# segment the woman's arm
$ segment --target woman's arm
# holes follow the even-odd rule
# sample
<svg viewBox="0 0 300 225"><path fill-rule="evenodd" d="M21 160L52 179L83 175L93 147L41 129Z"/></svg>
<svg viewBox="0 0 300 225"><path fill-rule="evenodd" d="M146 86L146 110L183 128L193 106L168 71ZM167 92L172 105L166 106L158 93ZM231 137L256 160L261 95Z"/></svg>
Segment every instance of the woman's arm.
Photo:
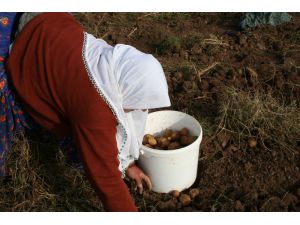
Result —
<svg viewBox="0 0 300 225"><path fill-rule="evenodd" d="M69 107L68 108L71 128L75 142L83 161L85 169L100 198L103 203L106 210L111 211L138 211L126 185L121 176L121 173L118 168L119 167L118 152L116 138L117 127L116 129L117 122L109 107L103 100L91 85L90 83L85 84L85 79L81 81L81 86L85 91L73 93L68 100Z"/></svg>
<svg viewBox="0 0 300 225"><path fill-rule="evenodd" d="M116 128L109 126L102 126L100 119L96 119L96 121L89 123L76 123L72 125L73 134L83 160L86 171L91 181L99 195L103 203L106 210L111 211L138 211L125 183L124 182L121 177L121 173L118 168L119 164L117 157L118 152L117 149L115 137Z"/></svg>
<svg viewBox="0 0 300 225"><path fill-rule="evenodd" d="M135 165L135 163L133 163L127 168L126 173L126 175L131 179L135 181L135 190L138 189L139 193L142 194L143 192L144 186L146 186L150 191L152 188L152 184L150 178L146 175L144 173L140 168Z"/></svg>

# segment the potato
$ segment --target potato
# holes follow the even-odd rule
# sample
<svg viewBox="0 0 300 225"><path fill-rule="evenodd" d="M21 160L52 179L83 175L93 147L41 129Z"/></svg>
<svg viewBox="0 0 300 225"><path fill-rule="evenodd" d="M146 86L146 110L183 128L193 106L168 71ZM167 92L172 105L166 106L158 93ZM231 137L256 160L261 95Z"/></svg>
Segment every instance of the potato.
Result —
<svg viewBox="0 0 300 225"><path fill-rule="evenodd" d="M170 145L170 142L167 138L163 143L162 148L163 146L163 149L167 150L169 145Z"/></svg>
<svg viewBox="0 0 300 225"><path fill-rule="evenodd" d="M167 149L170 143L170 142L166 137L162 137L158 139L158 144L161 149Z"/></svg>
<svg viewBox="0 0 300 225"><path fill-rule="evenodd" d="M149 144L145 144L145 146L149 148L153 148L154 147Z"/></svg>
<svg viewBox="0 0 300 225"><path fill-rule="evenodd" d="M248 140L248 144L250 148L255 148L257 145L257 140L253 138L251 138Z"/></svg>
<svg viewBox="0 0 300 225"><path fill-rule="evenodd" d="M165 202L160 201L159 203L158 201L157 207L159 211L167 211L168 209L168 204Z"/></svg>
<svg viewBox="0 0 300 225"><path fill-rule="evenodd" d="M196 136L188 136L188 145L192 144L197 138Z"/></svg>
<svg viewBox="0 0 300 225"><path fill-rule="evenodd" d="M181 209L182 207L182 203L181 202L177 202L177 206L176 207L177 209Z"/></svg>
<svg viewBox="0 0 300 225"><path fill-rule="evenodd" d="M176 209L177 205L177 200L175 199L171 199L165 202L160 201L157 206L157 208L161 211L165 211L172 210Z"/></svg>
<svg viewBox="0 0 300 225"><path fill-rule="evenodd" d="M176 209L177 205L177 201L178 203L177 199L173 198L171 199L167 202L168 204L169 210L173 210Z"/></svg>
<svg viewBox="0 0 300 225"><path fill-rule="evenodd" d="M151 192L145 191L144 191L142 195L143 195L143 198L151 202L156 202L160 201L160 197L161 199L160 195L155 194Z"/></svg>
<svg viewBox="0 0 300 225"><path fill-rule="evenodd" d="M177 198L180 196L180 192L178 190L174 190L169 193L174 197Z"/></svg>
<svg viewBox="0 0 300 225"><path fill-rule="evenodd" d="M145 134L143 138L143 140L142 144L145 144L143 145L148 144L148 140L151 136L152 137L154 136L150 134Z"/></svg>
<svg viewBox="0 0 300 225"><path fill-rule="evenodd" d="M191 199L193 199L199 195L200 193L199 189L198 188L194 188L189 191L189 196L190 194Z"/></svg>
<svg viewBox="0 0 300 225"><path fill-rule="evenodd" d="M157 137L157 146L161 147L162 143L162 140L165 138L163 137Z"/></svg>
<svg viewBox="0 0 300 225"><path fill-rule="evenodd" d="M145 135L144 135L142 143L144 145L148 144L148 137Z"/></svg>
<svg viewBox="0 0 300 225"><path fill-rule="evenodd" d="M163 136L167 138L171 136L173 132L171 129L166 129L164 132Z"/></svg>
<svg viewBox="0 0 300 225"><path fill-rule="evenodd" d="M157 146L161 146L163 137L158 137L156 138L157 142Z"/></svg>
<svg viewBox="0 0 300 225"><path fill-rule="evenodd" d="M181 147L179 143L177 142L173 142L169 144L168 149L169 150L179 149Z"/></svg>
<svg viewBox="0 0 300 225"><path fill-rule="evenodd" d="M148 143L152 146L156 146L157 145L157 141L156 140L153 136L148 138Z"/></svg>
<svg viewBox="0 0 300 225"><path fill-rule="evenodd" d="M185 136L189 135L189 130L187 128L183 128L180 130L180 134L183 136Z"/></svg>
<svg viewBox="0 0 300 225"><path fill-rule="evenodd" d="M197 138L196 136L189 136L189 131L187 128L183 128L179 131L174 131L170 129L165 129L161 136L155 137L151 134L147 134L144 136L143 143L146 147L146 144L150 144L153 148L163 150L171 150L178 149L185 146L189 145L194 142Z"/></svg>
<svg viewBox="0 0 300 225"><path fill-rule="evenodd" d="M189 145L190 141L189 137L187 136L181 136L180 139L180 144L184 146L185 146Z"/></svg>
<svg viewBox="0 0 300 225"><path fill-rule="evenodd" d="M181 136L180 140L180 144L184 145L182 146L187 146L193 143L197 138L196 136Z"/></svg>
<svg viewBox="0 0 300 225"><path fill-rule="evenodd" d="M180 132L176 131L174 131L171 136L171 141L178 141L180 138Z"/></svg>
<svg viewBox="0 0 300 225"><path fill-rule="evenodd" d="M154 136L150 134L146 134L143 136L147 138L147 139L151 137L155 137Z"/></svg>
<svg viewBox="0 0 300 225"><path fill-rule="evenodd" d="M179 198L180 203L181 201L182 206L187 206L191 203L191 199L189 195L185 194L181 194Z"/></svg>

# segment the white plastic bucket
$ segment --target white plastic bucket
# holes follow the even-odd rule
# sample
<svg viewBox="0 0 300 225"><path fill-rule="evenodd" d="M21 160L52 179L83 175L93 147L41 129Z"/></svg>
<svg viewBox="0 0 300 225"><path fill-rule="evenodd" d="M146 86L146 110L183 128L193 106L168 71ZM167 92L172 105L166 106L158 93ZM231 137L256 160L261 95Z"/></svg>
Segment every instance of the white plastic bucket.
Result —
<svg viewBox="0 0 300 225"><path fill-rule="evenodd" d="M189 129L191 135L199 137L193 143L186 147L174 150L162 150L152 149L142 145L141 153L138 162L139 165L152 181L153 188L152 190L159 193L167 193L173 190L181 191L190 187L196 181L200 145L202 138L202 128L198 121L193 117L182 112L166 110L164 111L158 111L149 114L146 123L145 134L149 134L158 135L166 129L179 130L185 127Z"/></svg>

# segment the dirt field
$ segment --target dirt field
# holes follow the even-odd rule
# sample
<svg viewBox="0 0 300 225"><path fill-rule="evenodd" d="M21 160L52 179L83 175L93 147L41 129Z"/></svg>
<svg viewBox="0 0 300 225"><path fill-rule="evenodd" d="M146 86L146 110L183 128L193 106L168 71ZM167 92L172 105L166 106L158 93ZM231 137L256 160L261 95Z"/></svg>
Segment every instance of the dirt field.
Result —
<svg viewBox="0 0 300 225"><path fill-rule="evenodd" d="M265 26L246 31L240 31L239 26L243 13L82 13L75 16L89 32L113 45L120 43L130 44L143 51L153 54L163 65L167 78L172 104L171 109L187 112L199 120L204 129L204 137L200 150L198 177L192 188L199 190L199 195L195 197L189 205L183 206L169 194L162 195L146 192L142 196L133 192L133 184L126 181L141 211L300 211L300 34L300 13L292 13L292 22L275 27ZM20 172L27 173L19 169L16 176L7 184L6 189L0 191L0 211L101 211L102 207L86 179L78 169L66 166L60 152L50 152L57 147L56 142L46 136L44 141L30 136L29 147L24 146L24 139L15 143L28 149L33 156L26 159L30 166L31 180L24 182L20 177ZM21 187L20 192L16 191L12 194L12 185ZM45 148L46 155L38 154L40 148ZM14 199L9 201L5 195L9 192ZM166 207L162 202L174 202ZM59 176L55 176L58 171L62 171ZM25 192L28 196L21 195Z"/></svg>

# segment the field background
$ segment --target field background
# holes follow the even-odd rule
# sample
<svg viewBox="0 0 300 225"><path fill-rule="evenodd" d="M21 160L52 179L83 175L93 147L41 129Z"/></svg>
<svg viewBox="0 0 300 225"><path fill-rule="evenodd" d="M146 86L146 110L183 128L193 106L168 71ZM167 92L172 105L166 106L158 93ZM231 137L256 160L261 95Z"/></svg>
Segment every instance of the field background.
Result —
<svg viewBox="0 0 300 225"><path fill-rule="evenodd" d="M300 13L293 13L291 22L275 27L265 25L245 32L238 29L243 13L79 13L75 16L88 32L107 41L111 46L119 43L130 44L143 51L154 55L162 64L167 78L172 105L171 109L182 111L192 115L199 120L204 129L204 136L200 150L198 177L192 188L198 189L200 193L189 206L183 207L179 204L169 204L166 208L162 202L175 202L171 195L165 194L158 194L146 192L142 195L135 193L131 182L126 181L140 211L300 211L300 80ZM102 205L81 168L67 163L65 154L58 146L58 140L46 132L17 135L8 161L13 178L0 182L0 211L103 211Z"/></svg>

